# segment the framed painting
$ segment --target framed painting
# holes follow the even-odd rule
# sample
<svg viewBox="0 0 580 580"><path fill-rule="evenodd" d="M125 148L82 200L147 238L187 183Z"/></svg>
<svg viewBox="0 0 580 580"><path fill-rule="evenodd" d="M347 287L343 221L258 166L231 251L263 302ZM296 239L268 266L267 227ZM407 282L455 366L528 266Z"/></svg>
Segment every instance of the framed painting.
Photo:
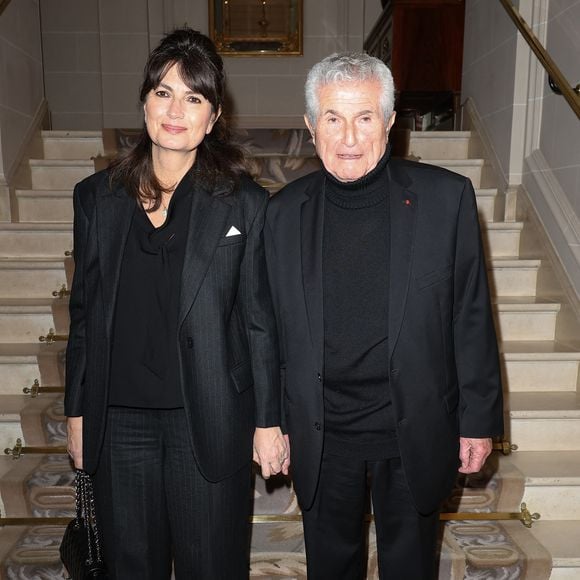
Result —
<svg viewBox="0 0 580 580"><path fill-rule="evenodd" d="M219 53L223 55L234 56L302 55L302 24L303 0L209 0L209 26L210 36L216 45Z"/></svg>

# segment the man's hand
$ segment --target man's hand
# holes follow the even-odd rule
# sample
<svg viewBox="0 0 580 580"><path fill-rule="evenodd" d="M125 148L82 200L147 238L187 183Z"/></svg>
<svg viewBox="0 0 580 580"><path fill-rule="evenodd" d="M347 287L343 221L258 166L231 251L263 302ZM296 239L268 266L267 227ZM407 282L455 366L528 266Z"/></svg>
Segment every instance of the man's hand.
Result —
<svg viewBox="0 0 580 580"><path fill-rule="evenodd" d="M478 472L483 466L485 461L492 451L492 442L491 438L468 438L460 437L460 450L459 455L461 463L459 470L460 473L468 474Z"/></svg>
<svg viewBox="0 0 580 580"><path fill-rule="evenodd" d="M256 428L254 433L253 454L253 460L261 466L262 476L266 479L280 472L287 476L290 463L289 447L287 443L288 439L282 433L279 427L273 427L269 428Z"/></svg>
<svg viewBox="0 0 580 580"><path fill-rule="evenodd" d="M67 451L73 462L76 469L83 469L83 453L82 436L83 417L67 417Z"/></svg>

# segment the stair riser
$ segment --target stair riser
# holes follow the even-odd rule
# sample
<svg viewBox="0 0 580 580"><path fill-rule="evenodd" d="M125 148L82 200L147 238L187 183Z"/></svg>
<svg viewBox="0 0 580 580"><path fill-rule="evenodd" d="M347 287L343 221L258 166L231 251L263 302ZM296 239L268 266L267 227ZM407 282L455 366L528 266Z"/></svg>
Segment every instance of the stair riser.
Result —
<svg viewBox="0 0 580 580"><path fill-rule="evenodd" d="M55 327L55 322L52 314L14 314L0 313L0 340L6 343L33 343L38 342L39 335L45 335L49 329Z"/></svg>
<svg viewBox="0 0 580 580"><path fill-rule="evenodd" d="M45 223L71 223L73 220L73 212L72 199L70 196L64 197L27 197L18 197L18 204L19 220L22 222Z"/></svg>
<svg viewBox="0 0 580 580"><path fill-rule="evenodd" d="M72 235L72 231L21 232L9 231L0 231L0 257L7 257L15 258L24 257L64 257L64 252L72 249L73 242Z"/></svg>
<svg viewBox="0 0 580 580"><path fill-rule="evenodd" d="M470 179L472 183L474 188L484 187L484 181L482 178L482 165L455 165L451 164L441 163L439 166L443 167L451 171L464 176Z"/></svg>
<svg viewBox="0 0 580 580"><path fill-rule="evenodd" d="M478 209L479 217L481 222L494 222L495 206L495 198L488 196L479 196L476 198Z"/></svg>
<svg viewBox="0 0 580 580"><path fill-rule="evenodd" d="M40 378L40 368L38 362L30 363L0 364L0 395L10 394L15 395L23 394L23 388L32 386L35 380Z"/></svg>
<svg viewBox="0 0 580 580"><path fill-rule="evenodd" d="M482 231L485 251L488 258L496 258L515 257L519 255L520 235L520 230L490 230Z"/></svg>
<svg viewBox="0 0 580 580"><path fill-rule="evenodd" d="M5 448L13 448L18 438L24 440L20 421L11 415L8 417L0 415L0 453L3 453Z"/></svg>
<svg viewBox="0 0 580 580"><path fill-rule="evenodd" d="M496 327L499 337L503 340L513 341L532 340L553 340L555 334L556 316L556 312L517 311L517 312L503 311L498 313L497 319L499 324Z"/></svg>
<svg viewBox="0 0 580 580"><path fill-rule="evenodd" d="M519 451L580 451L580 419L552 419L528 418L524 419L512 418L509 422L509 436L511 443L518 445Z"/></svg>
<svg viewBox="0 0 580 580"><path fill-rule="evenodd" d="M576 392L579 366L577 361L532 361L504 361L505 377L504 383L509 392L526 392L567 391Z"/></svg>
<svg viewBox="0 0 580 580"><path fill-rule="evenodd" d="M535 485L533 486L527 486L524 494L523 501L535 511L541 514L543 520L580 520L580 485L576 486L558 485Z"/></svg>
<svg viewBox="0 0 580 580"><path fill-rule="evenodd" d="M44 270L20 270L0 269L0 298L49 298L54 290L60 290L63 284L67 284L66 273L65 275L64 264L61 270L56 269Z"/></svg>
<svg viewBox="0 0 580 580"><path fill-rule="evenodd" d="M444 159L467 159L469 142L469 138L443 138L439 139L429 138L410 138L409 149L410 155L418 157L424 160L433 159L439 160Z"/></svg>
<svg viewBox="0 0 580 580"><path fill-rule="evenodd" d="M537 269L532 269L504 268L499 267L490 269L488 279L489 277L492 295L510 297L531 296L535 296L537 284Z"/></svg>
<svg viewBox="0 0 580 580"><path fill-rule="evenodd" d="M75 167L73 166L67 167L31 166L31 180L33 189L43 189L47 190L54 189L58 190L67 189L73 189L77 183L86 177L94 173L94 168L90 166Z"/></svg>
<svg viewBox="0 0 580 580"><path fill-rule="evenodd" d="M102 139L63 139L43 138L44 159L59 159L63 160L68 159L75 160L84 159L88 160L95 156L103 154L103 144Z"/></svg>
<svg viewBox="0 0 580 580"><path fill-rule="evenodd" d="M580 566L576 567L560 567L554 566L550 576L550 580L578 580L580 577Z"/></svg>
<svg viewBox="0 0 580 580"><path fill-rule="evenodd" d="M42 386L62 386L64 382L64 355L61 351L63 344L46 345L46 355L24 357L18 360L0 357L0 394L23 395L23 388L32 386L35 380L39 381Z"/></svg>

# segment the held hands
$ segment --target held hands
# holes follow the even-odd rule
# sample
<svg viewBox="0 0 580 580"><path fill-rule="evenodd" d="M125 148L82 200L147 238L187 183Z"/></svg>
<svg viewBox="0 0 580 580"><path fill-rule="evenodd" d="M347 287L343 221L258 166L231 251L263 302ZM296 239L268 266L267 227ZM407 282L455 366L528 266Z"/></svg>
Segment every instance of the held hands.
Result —
<svg viewBox="0 0 580 580"><path fill-rule="evenodd" d="M82 433L83 417L67 417L67 451L73 462L76 469L83 469Z"/></svg>
<svg viewBox="0 0 580 580"><path fill-rule="evenodd" d="M491 438L468 438L460 437L460 450L459 455L461 463L459 470L460 473L468 474L478 472L483 466L485 461L492 451L492 442Z"/></svg>
<svg viewBox="0 0 580 580"><path fill-rule="evenodd" d="M261 468L262 476L267 480L270 476L281 472L287 476L290 463L290 453L289 440L287 435L283 435L279 427L272 427L268 428L255 428L253 444L253 459Z"/></svg>

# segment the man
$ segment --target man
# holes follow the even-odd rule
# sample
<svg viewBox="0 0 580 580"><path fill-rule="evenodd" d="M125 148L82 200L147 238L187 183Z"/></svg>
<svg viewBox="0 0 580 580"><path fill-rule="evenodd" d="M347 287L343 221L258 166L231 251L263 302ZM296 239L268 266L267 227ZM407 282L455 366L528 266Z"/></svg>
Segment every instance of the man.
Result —
<svg viewBox="0 0 580 580"><path fill-rule="evenodd" d="M313 67L306 82L306 121L324 168L287 186L270 203L265 231L269 274L273 291L282 353L283 402L291 447L294 483L303 514L309 580L347 580L364 578L364 517L367 479L370 483L377 535L377 550L381 578L422 580L433 577L439 506L451 489L457 474L478 472L491 450L491 437L502 434L502 399L496 339L493 325L474 191L468 179L437 167L390 158L388 135L395 119L393 78L383 62L364 54L331 55Z"/></svg>

